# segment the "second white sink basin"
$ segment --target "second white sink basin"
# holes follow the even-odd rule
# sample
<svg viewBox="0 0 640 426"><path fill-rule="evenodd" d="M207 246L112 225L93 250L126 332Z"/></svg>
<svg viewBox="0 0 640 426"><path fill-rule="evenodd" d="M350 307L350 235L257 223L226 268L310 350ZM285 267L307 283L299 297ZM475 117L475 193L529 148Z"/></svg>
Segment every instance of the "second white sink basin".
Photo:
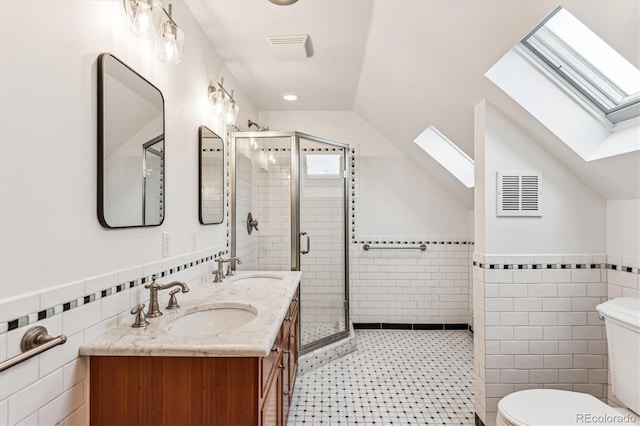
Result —
<svg viewBox="0 0 640 426"><path fill-rule="evenodd" d="M272 283L283 280L282 275L265 273L251 273L237 276L232 278L231 283L244 283L267 284Z"/></svg>
<svg viewBox="0 0 640 426"><path fill-rule="evenodd" d="M230 304L211 307L190 313L180 317L170 322L166 329L166 331L172 334L182 336L200 337L213 335L235 329L255 319L257 315L257 310L249 305L237 304Z"/></svg>

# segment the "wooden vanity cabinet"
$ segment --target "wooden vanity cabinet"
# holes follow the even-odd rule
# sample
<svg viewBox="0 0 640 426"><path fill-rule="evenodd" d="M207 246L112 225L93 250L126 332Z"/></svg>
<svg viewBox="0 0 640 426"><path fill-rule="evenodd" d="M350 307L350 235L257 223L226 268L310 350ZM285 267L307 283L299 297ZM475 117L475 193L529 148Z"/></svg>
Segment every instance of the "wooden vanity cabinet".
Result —
<svg viewBox="0 0 640 426"><path fill-rule="evenodd" d="M267 357L263 358L263 369L260 376L268 378L262 383L263 395L260 415L261 425L286 425L290 405L293 395L293 390L295 383L298 361L298 336L299 288L292 300L282 325L271 354L277 354L276 362L272 363ZM266 368L270 365L270 371L266 374Z"/></svg>
<svg viewBox="0 0 640 426"><path fill-rule="evenodd" d="M90 356L90 424L95 425L236 425L283 426L286 422L295 382L298 359L298 304L299 290L297 290L270 354L265 357L170 357L140 356Z"/></svg>

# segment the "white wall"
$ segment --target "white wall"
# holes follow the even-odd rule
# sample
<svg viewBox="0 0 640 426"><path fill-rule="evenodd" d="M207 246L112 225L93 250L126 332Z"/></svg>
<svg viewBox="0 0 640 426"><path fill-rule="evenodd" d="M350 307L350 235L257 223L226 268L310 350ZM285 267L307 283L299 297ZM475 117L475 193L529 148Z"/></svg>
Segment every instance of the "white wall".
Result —
<svg viewBox="0 0 640 426"><path fill-rule="evenodd" d="M486 103L484 114L484 140L476 140L476 157L481 150L484 154L484 232L476 222L476 232L484 235L484 254L560 254L605 253L605 201L541 147L510 118L491 104ZM542 217L496 217L496 175L497 171L540 171L542 175ZM477 206L477 211L483 207Z"/></svg>
<svg viewBox="0 0 640 426"><path fill-rule="evenodd" d="M225 76L225 86L234 90L241 109L239 123L257 114L207 40L186 6L180 1L174 1L174 17L186 35L184 58L180 65L167 65L157 61L152 42L137 38L130 32L121 1L59 1L51 2L13 0L0 2L0 177L0 265L0 360L20 353L19 341L26 330L34 324L46 326L52 335L66 334L69 341L0 374L0 424L88 424L88 376L86 359L78 358L78 346L118 324L131 322L130 308L149 299L143 285L152 274L164 273L160 281L183 280L194 287L210 276L212 253L226 248L226 225L201 226L198 221L198 127L203 123L222 136L225 132L207 115L207 86ZM164 95L166 118L166 217L162 227L110 230L100 227L96 214L97 128L97 56L103 52L111 52L158 87ZM170 255L163 259L161 247L162 232L171 232ZM195 247L191 244L193 231L196 237ZM48 316L40 321L39 314Z"/></svg>
<svg viewBox="0 0 640 426"><path fill-rule="evenodd" d="M294 130L348 144L352 148L359 147L358 158L361 172L358 178L357 206L358 212L356 233L359 239L376 238L396 239L400 238L457 239L466 240L470 238L467 222L467 210L426 173L419 168L372 127L355 113L348 111L269 111L260 113L259 123L273 130Z"/></svg>
<svg viewBox="0 0 640 426"><path fill-rule="evenodd" d="M640 200L611 200L606 202L606 251L608 255L615 256L623 256L631 258L640 259Z"/></svg>
<svg viewBox="0 0 640 426"><path fill-rule="evenodd" d="M241 110L238 122L257 115L183 3L175 1L174 10L175 18L186 34L184 58L180 65L168 65L156 60L153 43L137 38L128 29L128 23L121 1L61 2L2 1L1 74L0 177L4 183L0 189L2 204L0 220L1 242L0 299L39 290L56 283L63 283L160 259L162 232L171 232L171 256L191 252L191 231L197 232L197 249L224 244L224 225L201 226L198 222L197 131L199 125L206 124L215 131L223 134L211 121L206 112L207 87L224 75L226 87L235 89ZM158 87L164 95L166 116L166 185L167 209L164 225L155 228L108 231L99 225L96 214L96 94L97 56L103 52L111 52Z"/></svg>

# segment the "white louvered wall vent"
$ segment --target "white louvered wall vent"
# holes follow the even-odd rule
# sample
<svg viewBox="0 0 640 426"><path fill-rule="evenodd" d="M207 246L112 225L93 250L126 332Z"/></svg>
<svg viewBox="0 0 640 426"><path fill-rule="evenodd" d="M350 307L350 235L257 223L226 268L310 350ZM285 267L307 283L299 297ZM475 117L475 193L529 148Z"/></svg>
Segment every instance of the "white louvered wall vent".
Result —
<svg viewBox="0 0 640 426"><path fill-rule="evenodd" d="M497 172L497 216L531 216L538 217L542 216L541 202L542 190L541 192L542 176L540 172Z"/></svg>
<svg viewBox="0 0 640 426"><path fill-rule="evenodd" d="M312 54L309 35L305 34L300 35L267 36L272 53L278 59L287 60L305 59L313 55Z"/></svg>

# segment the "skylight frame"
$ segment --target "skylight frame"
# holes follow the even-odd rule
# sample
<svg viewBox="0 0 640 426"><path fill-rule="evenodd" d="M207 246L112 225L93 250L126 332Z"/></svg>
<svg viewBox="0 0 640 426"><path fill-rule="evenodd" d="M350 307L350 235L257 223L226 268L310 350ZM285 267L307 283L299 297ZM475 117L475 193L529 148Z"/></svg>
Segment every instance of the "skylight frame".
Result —
<svg viewBox="0 0 640 426"><path fill-rule="evenodd" d="M627 95L623 89L593 65L570 45L544 26L562 10L579 22L573 15L561 6L559 6L534 28L521 40L521 44L567 85L582 95L602 113L607 120L613 124L640 116L640 91ZM616 51L600 39L615 54L626 60ZM585 26L595 37L599 37Z"/></svg>
<svg viewBox="0 0 640 426"><path fill-rule="evenodd" d="M435 160L466 187L469 188L474 188L474 170L475 164L473 159L469 156L434 126L430 125L421 132L414 140L418 146ZM449 152L445 154L441 148ZM434 145L434 142L441 146Z"/></svg>

